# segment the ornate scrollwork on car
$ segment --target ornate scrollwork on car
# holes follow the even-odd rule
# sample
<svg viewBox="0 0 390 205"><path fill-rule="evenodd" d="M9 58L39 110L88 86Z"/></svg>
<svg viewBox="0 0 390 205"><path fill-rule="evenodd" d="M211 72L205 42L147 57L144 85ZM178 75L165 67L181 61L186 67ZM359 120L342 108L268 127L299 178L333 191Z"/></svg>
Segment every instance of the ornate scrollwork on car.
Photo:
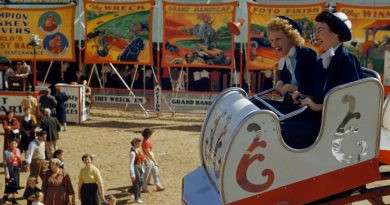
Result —
<svg viewBox="0 0 390 205"><path fill-rule="evenodd" d="M220 150L222 146L222 137L226 135L228 127L230 123L232 116L233 115L229 115L227 118L227 121L222 131L219 135L216 142L212 159L214 168L215 175L218 179L221 169L222 157L222 153L220 153Z"/></svg>
<svg viewBox="0 0 390 205"><path fill-rule="evenodd" d="M210 129L210 133L209 136L206 136L205 143L204 151L205 161L210 162L211 162L211 157L212 145L215 133L221 119L222 118L226 115L227 111L226 109L224 110L223 111L221 115L220 115L215 119L213 127Z"/></svg>
<svg viewBox="0 0 390 205"><path fill-rule="evenodd" d="M357 138L359 132L359 128L353 125L347 126L348 122L353 119L360 119L361 115L359 112L354 112L356 106L356 102L355 98L351 95L346 95L341 99L344 104L348 103L348 111L346 115L343 120L338 127L336 132L334 135L332 142L332 154L339 162L344 163L355 163L361 161L361 156L367 155L368 151L368 146L366 141ZM345 143L351 144L351 143L356 145L356 149L352 149L356 152L352 153L345 153Z"/></svg>
<svg viewBox="0 0 390 205"><path fill-rule="evenodd" d="M265 157L264 155L259 153L255 154L252 154L255 149L259 147L264 148L268 145L265 140L261 140L261 135L263 132L260 126L255 123L250 123L247 128L248 132L255 132L255 136L252 142L242 157L237 168L236 173L236 180L239 186L243 189L248 192L260 192L265 190L269 188L273 183L275 178L274 173L271 169L266 168L261 171L261 176L268 178L264 183L260 184L255 184L249 181L247 174L248 169L253 162L257 161L261 162L264 161Z"/></svg>

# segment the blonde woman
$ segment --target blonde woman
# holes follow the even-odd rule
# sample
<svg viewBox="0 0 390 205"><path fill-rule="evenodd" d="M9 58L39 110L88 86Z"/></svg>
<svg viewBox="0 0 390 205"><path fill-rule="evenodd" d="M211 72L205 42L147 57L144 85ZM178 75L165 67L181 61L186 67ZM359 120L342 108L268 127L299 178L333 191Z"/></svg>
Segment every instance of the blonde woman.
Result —
<svg viewBox="0 0 390 205"><path fill-rule="evenodd" d="M278 63L278 67L281 72L279 81L277 81L275 89L283 95L297 91L309 94L313 93L312 88L313 83L312 77L314 74L315 68L319 58L316 52L312 49L304 46L304 39L302 36L302 30L298 23L287 17L281 15L270 20L267 24L267 28L269 40L277 55L281 57L280 61Z"/></svg>

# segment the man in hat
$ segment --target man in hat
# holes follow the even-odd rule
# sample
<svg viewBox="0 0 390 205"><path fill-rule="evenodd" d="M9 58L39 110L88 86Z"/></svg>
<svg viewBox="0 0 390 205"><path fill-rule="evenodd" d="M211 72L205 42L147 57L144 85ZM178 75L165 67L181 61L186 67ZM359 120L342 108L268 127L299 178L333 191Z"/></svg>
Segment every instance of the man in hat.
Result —
<svg viewBox="0 0 390 205"><path fill-rule="evenodd" d="M351 34L352 24L346 15L341 12L331 13L327 11L324 11L316 16L317 26L317 32L316 36L320 49L324 52L321 56L322 67L318 73L312 77L315 83L314 87L316 91L312 98L307 97L300 101L301 106L308 105L311 111L312 117L298 121L288 121L281 126L284 139L289 139L296 143L298 139L302 142L307 142L306 146L314 143L320 129L323 105L323 101L328 91L337 86L364 78L363 77L363 72L357 58L343 47L343 42L351 40ZM306 93L297 91L293 93L293 99L295 99L299 96Z"/></svg>
<svg viewBox="0 0 390 205"><path fill-rule="evenodd" d="M39 175L43 180L43 175L47 168L47 164L45 160L45 147L46 131L45 131L40 130L37 134L37 135L36 139L30 142L27 152L26 160L26 164L25 171L28 172L30 171L30 177L36 177L36 179Z"/></svg>

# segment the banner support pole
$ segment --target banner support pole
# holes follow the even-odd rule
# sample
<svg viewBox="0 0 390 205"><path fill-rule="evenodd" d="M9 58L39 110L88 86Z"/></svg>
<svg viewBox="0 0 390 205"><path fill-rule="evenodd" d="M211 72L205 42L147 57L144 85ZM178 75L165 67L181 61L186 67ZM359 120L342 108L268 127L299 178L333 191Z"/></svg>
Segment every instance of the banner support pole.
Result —
<svg viewBox="0 0 390 205"><path fill-rule="evenodd" d="M133 98L134 96L135 98L135 95L131 90L130 88L126 83L122 77L112 63L109 63L109 64L114 71L118 76L122 82L129 91L129 92ZM141 107L147 117L149 117L149 114L148 113L141 103L137 104Z"/></svg>

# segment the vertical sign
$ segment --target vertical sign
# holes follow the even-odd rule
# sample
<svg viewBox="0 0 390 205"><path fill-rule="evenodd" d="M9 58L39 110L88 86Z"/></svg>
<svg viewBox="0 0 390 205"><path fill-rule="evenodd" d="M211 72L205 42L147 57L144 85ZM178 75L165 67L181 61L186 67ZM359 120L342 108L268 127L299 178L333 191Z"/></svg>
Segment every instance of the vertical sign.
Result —
<svg viewBox="0 0 390 205"><path fill-rule="evenodd" d="M159 113L161 110L161 86L157 85L156 87L155 85L154 92L154 108L155 112Z"/></svg>

